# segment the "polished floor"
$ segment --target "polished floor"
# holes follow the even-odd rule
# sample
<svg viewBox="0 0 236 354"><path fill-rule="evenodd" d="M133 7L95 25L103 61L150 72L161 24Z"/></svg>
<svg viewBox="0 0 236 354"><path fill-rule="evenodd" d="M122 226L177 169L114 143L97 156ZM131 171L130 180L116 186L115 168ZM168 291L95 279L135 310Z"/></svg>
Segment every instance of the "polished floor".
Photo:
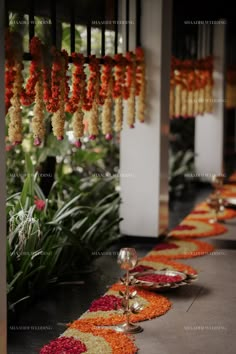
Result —
<svg viewBox="0 0 236 354"><path fill-rule="evenodd" d="M8 325L8 354L34 354L39 353L40 348L50 340L60 335L64 330L67 323L79 317L88 307L91 301L104 293L108 287L116 281L121 274L116 262L116 256L119 248L129 245L136 248L139 256L143 256L152 248L156 241L152 239L128 238L123 238L119 244L112 248L111 254L106 254L95 261L93 272L79 275L75 284L59 284L53 288L42 298L27 312L23 314ZM171 203L170 210L170 229L178 224L191 210L196 203L204 199L210 192L210 186L204 186L196 187L187 193L185 197Z"/></svg>

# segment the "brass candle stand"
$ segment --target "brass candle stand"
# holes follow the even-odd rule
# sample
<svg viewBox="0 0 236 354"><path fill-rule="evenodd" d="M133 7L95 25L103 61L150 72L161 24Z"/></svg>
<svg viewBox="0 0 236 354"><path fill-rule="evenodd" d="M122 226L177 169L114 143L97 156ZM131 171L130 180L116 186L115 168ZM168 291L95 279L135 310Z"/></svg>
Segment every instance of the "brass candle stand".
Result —
<svg viewBox="0 0 236 354"><path fill-rule="evenodd" d="M218 195L220 198L221 190L222 186L223 188L224 178L222 175L213 175L212 178L212 186L213 186L215 190L214 194Z"/></svg>
<svg viewBox="0 0 236 354"><path fill-rule="evenodd" d="M224 210L224 201L220 196L219 194L213 194L207 199L207 203L210 208L214 211L214 217L209 220L209 224L210 222L212 224L220 221L218 218L218 214L219 212Z"/></svg>
<svg viewBox="0 0 236 354"><path fill-rule="evenodd" d="M138 259L136 252L134 248L122 248L119 253L118 258L118 263L121 269L126 271L126 275L122 278L121 277L121 281L125 286L125 290L120 292L120 294L123 298L122 304L123 308L123 312L126 317L126 322L122 324L115 327L116 331L125 333L129 333L134 334L142 332L143 328L130 322L130 315L140 312L142 308L138 302L134 302L131 306L130 300L135 298L137 294L137 291L130 292L130 286L134 285L136 281L132 275L130 275L130 271L137 265Z"/></svg>

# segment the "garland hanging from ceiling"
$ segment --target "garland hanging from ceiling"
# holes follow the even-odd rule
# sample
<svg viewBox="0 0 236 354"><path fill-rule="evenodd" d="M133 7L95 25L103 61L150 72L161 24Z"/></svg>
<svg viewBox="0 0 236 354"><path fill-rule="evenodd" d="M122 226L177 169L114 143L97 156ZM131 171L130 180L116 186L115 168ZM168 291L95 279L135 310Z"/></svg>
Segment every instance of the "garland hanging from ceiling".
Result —
<svg viewBox="0 0 236 354"><path fill-rule="evenodd" d="M205 113L211 113L213 109L213 58L209 56L205 58L196 60L181 60L174 57L172 58L171 69L170 98L170 118L177 118L181 117L186 118L192 118L198 115L202 115Z"/></svg>
<svg viewBox="0 0 236 354"><path fill-rule="evenodd" d="M226 108L229 109L234 109L236 106L236 67L235 65L231 65L227 70L226 81Z"/></svg>
<svg viewBox="0 0 236 354"><path fill-rule="evenodd" d="M72 63L69 67L69 56L65 50L60 51L53 47L50 53L37 36L32 38L30 45L31 60L28 79L24 83L23 74L23 50L19 45L20 41L18 33L7 31L6 36L6 69L5 73L6 89L5 99L6 107L6 112L9 116L8 132L9 140L13 145L21 144L23 139L22 106L28 106L34 104L31 126L34 137L34 145L40 146L45 136L45 111L51 113L51 123L53 133L58 140L63 140L65 132L66 111L72 114L72 126L76 147L81 148L81 139L84 135L84 120L86 115L88 123L89 140L95 140L100 130L100 110L101 112L101 130L107 140L111 140L113 136L113 131L120 132L123 127L123 110L124 100L127 100L127 123L130 128L134 128L136 115L142 124L145 116L145 96L146 90L144 53L142 48L136 48L135 52L129 52L124 55L119 53L113 57L105 56L102 63L95 55L91 55L88 60L88 75L86 75L85 56L73 52L71 56ZM114 106L114 124L113 121L113 104Z"/></svg>

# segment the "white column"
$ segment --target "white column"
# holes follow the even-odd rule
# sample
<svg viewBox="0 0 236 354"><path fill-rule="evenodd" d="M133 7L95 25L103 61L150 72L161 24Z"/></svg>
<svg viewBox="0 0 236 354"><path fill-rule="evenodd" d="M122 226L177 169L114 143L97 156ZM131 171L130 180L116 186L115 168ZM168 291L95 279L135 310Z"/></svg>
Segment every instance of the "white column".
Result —
<svg viewBox="0 0 236 354"><path fill-rule="evenodd" d="M0 68L0 115L1 116L0 123L0 151L1 149L0 158L0 197L1 195L0 202L0 266L0 353L5 354L7 353L6 339L7 335L6 324L6 224L5 201L5 188L6 184L5 167L5 124L4 120L5 114L5 107L4 103L5 101L4 94L5 90L4 67L5 67L4 60L4 35L5 31L4 26L4 2L1 2L0 5Z"/></svg>
<svg viewBox="0 0 236 354"><path fill-rule="evenodd" d="M195 154L196 152L195 163L196 173L203 175L221 174L223 171L223 156L224 134L224 109L225 87L225 25L215 25L214 28L213 53L214 57L214 73L213 71L214 84L213 95L214 101L212 114L206 114L202 116L197 116L195 123ZM201 178L209 181L212 178L210 177Z"/></svg>
<svg viewBox="0 0 236 354"><path fill-rule="evenodd" d="M127 235L136 236L157 237L159 233L168 227L168 142L169 120L169 91L170 75L171 41L172 0L142 0L142 7L141 31L142 41L142 46L145 51L147 74L147 103L146 122L143 124L136 122L135 129L129 129L125 123L121 136L120 157L121 191L122 204L121 207L121 215L124 219L121 225L121 233ZM135 26L130 25L131 29L131 36L130 40L133 45ZM125 12L122 10L122 17Z"/></svg>

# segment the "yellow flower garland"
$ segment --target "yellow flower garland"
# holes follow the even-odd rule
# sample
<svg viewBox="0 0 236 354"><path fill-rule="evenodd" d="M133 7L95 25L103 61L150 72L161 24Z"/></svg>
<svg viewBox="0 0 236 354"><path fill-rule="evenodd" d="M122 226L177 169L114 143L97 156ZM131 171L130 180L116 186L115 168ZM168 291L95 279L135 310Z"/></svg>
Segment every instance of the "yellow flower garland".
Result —
<svg viewBox="0 0 236 354"><path fill-rule="evenodd" d="M33 119L32 120L32 130L34 134L35 140L35 145L40 145L41 142L44 137L45 133L44 118L44 111L43 90L43 83L42 76L41 74L39 80L36 85L35 90L36 95L35 96L35 103L33 111L34 115Z"/></svg>
<svg viewBox="0 0 236 354"><path fill-rule="evenodd" d="M13 85L13 96L11 99L11 105L12 105L9 110L9 116L10 120L9 127L8 131L9 141L15 145L20 144L23 138L22 131L22 116L21 107L20 96L22 88L23 78L22 73L23 65L19 62L17 62L15 66L16 74L15 81Z"/></svg>
<svg viewBox="0 0 236 354"><path fill-rule="evenodd" d="M131 79L130 94L127 103L127 120L128 126L132 128L134 127L135 119L135 104L136 84L136 64L135 55L132 53L130 53L131 58L131 62L132 70L131 69L132 75ZM139 102L139 120L141 117L142 110L141 103L142 102ZM142 94L143 84L143 82L141 85L140 98Z"/></svg>

